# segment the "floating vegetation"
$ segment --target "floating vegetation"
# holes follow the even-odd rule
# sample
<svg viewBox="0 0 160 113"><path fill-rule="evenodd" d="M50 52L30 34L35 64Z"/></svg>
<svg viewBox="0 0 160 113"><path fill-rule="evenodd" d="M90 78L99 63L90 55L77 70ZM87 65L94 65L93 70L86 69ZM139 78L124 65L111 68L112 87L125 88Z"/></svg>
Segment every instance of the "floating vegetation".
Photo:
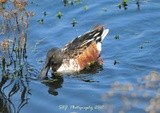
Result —
<svg viewBox="0 0 160 113"><path fill-rule="evenodd" d="M142 49L145 47L142 45L140 45L139 48Z"/></svg>
<svg viewBox="0 0 160 113"><path fill-rule="evenodd" d="M115 37L114 37L116 40L120 38L120 36L119 35L115 35Z"/></svg>
<svg viewBox="0 0 160 113"><path fill-rule="evenodd" d="M126 9L127 11L128 7L129 0L121 0L123 1L117 4L119 5L117 5L119 9L124 8L125 11ZM135 4L137 5L138 10L140 10L140 0L135 0Z"/></svg>
<svg viewBox="0 0 160 113"><path fill-rule="evenodd" d="M138 10L140 10L140 0L136 0L136 5L137 3Z"/></svg>
<svg viewBox="0 0 160 113"><path fill-rule="evenodd" d="M81 0L63 0L64 7L65 6L70 5L79 4L83 1Z"/></svg>
<svg viewBox="0 0 160 113"><path fill-rule="evenodd" d="M43 14L45 16L47 16L47 12L45 10Z"/></svg>
<svg viewBox="0 0 160 113"><path fill-rule="evenodd" d="M37 22L40 24L44 24L44 19L42 18L43 19L39 19Z"/></svg>
<svg viewBox="0 0 160 113"><path fill-rule="evenodd" d="M41 63L45 62L41 59L38 59L39 64L40 63Z"/></svg>
<svg viewBox="0 0 160 113"><path fill-rule="evenodd" d="M82 2L82 0L74 0L73 2L77 3L78 4Z"/></svg>
<svg viewBox="0 0 160 113"><path fill-rule="evenodd" d="M57 16L60 20L61 18L63 15L64 14L60 11L56 14L56 18Z"/></svg>
<svg viewBox="0 0 160 113"><path fill-rule="evenodd" d="M77 23L76 18L73 18L71 23L74 28Z"/></svg>
<svg viewBox="0 0 160 113"><path fill-rule="evenodd" d="M120 63L116 60L114 60L113 64L115 65Z"/></svg>
<svg viewBox="0 0 160 113"><path fill-rule="evenodd" d="M84 11L88 10L88 9L87 5L84 5L83 8Z"/></svg>
<svg viewBox="0 0 160 113"><path fill-rule="evenodd" d="M64 6L67 6L69 4L68 0L63 0Z"/></svg>
<svg viewBox="0 0 160 113"><path fill-rule="evenodd" d="M92 62L88 62L86 67L84 67L88 70L89 70L96 65L96 62L94 61L90 61Z"/></svg>
<svg viewBox="0 0 160 113"><path fill-rule="evenodd" d="M121 9L123 7L126 11L128 4L128 0L122 0L122 2L118 4L119 9Z"/></svg>
<svg viewBox="0 0 160 113"><path fill-rule="evenodd" d="M97 62L93 61L88 63L87 66L79 73L83 74L96 73L103 69L102 66L103 61L101 60L100 60Z"/></svg>
<svg viewBox="0 0 160 113"><path fill-rule="evenodd" d="M29 21L30 17L34 16L34 13L32 12L27 11L25 8L28 4L26 0L14 0L10 1L4 0L0 0L0 12L1 22L0 35L1 37L0 48L2 52L2 53L0 57L0 66L2 70L2 74L3 76L7 76L10 78L12 78L8 76L12 75L14 76L13 79L16 76L21 76L24 68L23 68L25 65L26 69L25 67L26 71L29 67L29 66L27 62L27 53L26 49L27 45L27 37Z"/></svg>
<svg viewBox="0 0 160 113"><path fill-rule="evenodd" d="M103 8L101 9L105 12L107 12L107 8Z"/></svg>
<svg viewBox="0 0 160 113"><path fill-rule="evenodd" d="M146 41L142 43L139 47L140 49L144 49L147 45L148 47L148 45L150 42L150 41Z"/></svg>

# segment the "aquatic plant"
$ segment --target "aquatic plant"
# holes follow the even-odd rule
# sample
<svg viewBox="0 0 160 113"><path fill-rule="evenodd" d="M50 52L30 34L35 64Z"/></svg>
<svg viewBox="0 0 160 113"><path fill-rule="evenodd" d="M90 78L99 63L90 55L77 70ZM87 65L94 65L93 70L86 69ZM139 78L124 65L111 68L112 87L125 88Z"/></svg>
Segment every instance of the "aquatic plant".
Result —
<svg viewBox="0 0 160 113"><path fill-rule="evenodd" d="M84 12L85 11L88 9L87 5L84 5L83 8Z"/></svg>
<svg viewBox="0 0 160 113"><path fill-rule="evenodd" d="M0 106L4 106L0 108L0 112L11 113L19 113L22 108L28 103L30 93L29 82L28 78L31 73L33 70L27 61L27 35L28 33L29 19L35 14L26 10L26 7L28 4L26 0L10 0L12 1L6 0L0 0L0 19L1 23L0 34L0 68L2 72L0 83L0 99L1 101ZM12 101L15 95L20 98L17 100L21 100L16 104L15 105ZM7 94L6 92L7 89Z"/></svg>
<svg viewBox="0 0 160 113"><path fill-rule="evenodd" d="M65 6L70 5L79 4L83 1L81 0L62 0L64 5Z"/></svg>
<svg viewBox="0 0 160 113"><path fill-rule="evenodd" d="M126 11L128 4L128 0L122 0L122 2L118 4L119 9L121 9L123 7Z"/></svg>
<svg viewBox="0 0 160 113"><path fill-rule="evenodd" d="M118 39L121 37L119 35L114 35L116 36L113 38Z"/></svg>
<svg viewBox="0 0 160 113"><path fill-rule="evenodd" d="M39 23L40 24L44 24L44 19L43 18L36 21Z"/></svg>
<svg viewBox="0 0 160 113"><path fill-rule="evenodd" d="M130 0L123 0L119 3L117 4L119 5L117 5L119 9L124 8L124 10L127 10L128 9L128 5ZM140 8L140 0L135 0L135 4L136 4L139 11Z"/></svg>
<svg viewBox="0 0 160 113"><path fill-rule="evenodd" d="M0 3L0 12L1 26L0 41L1 39L0 46L1 46L0 48L1 52L0 61L2 71L2 75L9 75L6 73L13 73L18 71L16 70L22 70L23 66L26 62L25 62L27 59L26 49L27 45L27 36L29 21L30 17L31 17L35 14L32 12L27 11L25 7L28 5L27 1L25 0L15 0L9 1L5 0L1 0Z"/></svg>
<svg viewBox="0 0 160 113"><path fill-rule="evenodd" d="M43 16L47 16L47 12L45 10L43 14L45 15Z"/></svg>
<svg viewBox="0 0 160 113"><path fill-rule="evenodd" d="M73 18L71 23L74 28L77 23L76 18Z"/></svg>
<svg viewBox="0 0 160 113"><path fill-rule="evenodd" d="M56 18L57 16L60 20L61 18L63 15L64 14L60 11L56 14Z"/></svg>

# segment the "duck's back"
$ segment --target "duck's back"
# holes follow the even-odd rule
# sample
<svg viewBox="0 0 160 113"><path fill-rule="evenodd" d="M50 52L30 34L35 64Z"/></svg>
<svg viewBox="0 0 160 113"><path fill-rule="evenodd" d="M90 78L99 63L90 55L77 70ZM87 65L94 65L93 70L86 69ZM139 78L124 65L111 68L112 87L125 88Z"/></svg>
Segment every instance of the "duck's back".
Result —
<svg viewBox="0 0 160 113"><path fill-rule="evenodd" d="M62 51L64 55L64 59L62 65L57 71L64 71L62 72L69 71L67 72L74 71L79 71L85 68L85 66L89 63L94 61L94 62L98 60L100 55L101 49L101 44L103 40L106 36L108 33L108 29L104 29L104 27L99 25L95 27L94 28L93 30L88 32L83 35L79 36L72 41L63 48Z"/></svg>

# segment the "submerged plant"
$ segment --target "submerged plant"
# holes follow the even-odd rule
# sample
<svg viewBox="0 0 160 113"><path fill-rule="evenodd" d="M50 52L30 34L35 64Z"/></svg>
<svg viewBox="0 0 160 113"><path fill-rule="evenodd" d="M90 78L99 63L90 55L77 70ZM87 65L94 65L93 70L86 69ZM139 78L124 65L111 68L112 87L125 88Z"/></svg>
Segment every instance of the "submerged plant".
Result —
<svg viewBox="0 0 160 113"><path fill-rule="evenodd" d="M25 63L27 56L26 51L27 41L27 37L29 21L30 17L31 17L35 14L32 12L28 12L25 8L28 4L26 0L14 0L10 1L4 0L0 0L0 16L1 20L0 37L1 42L0 43L0 48L2 52L0 62L2 71L2 75L8 75L8 73L14 73L20 71Z"/></svg>

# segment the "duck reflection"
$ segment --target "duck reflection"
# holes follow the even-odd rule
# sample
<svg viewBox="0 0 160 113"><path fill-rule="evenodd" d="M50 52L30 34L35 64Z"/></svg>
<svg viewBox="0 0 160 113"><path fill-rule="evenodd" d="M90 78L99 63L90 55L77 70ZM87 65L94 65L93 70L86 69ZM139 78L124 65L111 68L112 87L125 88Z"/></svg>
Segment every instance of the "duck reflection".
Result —
<svg viewBox="0 0 160 113"><path fill-rule="evenodd" d="M64 80L62 76L61 75L53 74L52 73L52 77L49 79L50 78L46 78L46 79L42 81L42 83L49 87L48 92L50 94L56 96L58 95L58 91L57 93L56 89L61 88Z"/></svg>
<svg viewBox="0 0 160 113"><path fill-rule="evenodd" d="M94 75L94 74L99 72L99 71L103 70L103 69L102 65L99 65L98 63L94 63L96 64L89 66L91 67L88 67L81 71L81 72L70 75L67 75L68 78L69 77L74 78L84 82L99 82L94 80L92 75ZM48 93L54 96L57 96L58 94L58 93L57 89L62 88L64 80L64 76L65 78L67 76L58 73L52 73L52 77L50 78L46 77L42 82L44 84L48 87Z"/></svg>

